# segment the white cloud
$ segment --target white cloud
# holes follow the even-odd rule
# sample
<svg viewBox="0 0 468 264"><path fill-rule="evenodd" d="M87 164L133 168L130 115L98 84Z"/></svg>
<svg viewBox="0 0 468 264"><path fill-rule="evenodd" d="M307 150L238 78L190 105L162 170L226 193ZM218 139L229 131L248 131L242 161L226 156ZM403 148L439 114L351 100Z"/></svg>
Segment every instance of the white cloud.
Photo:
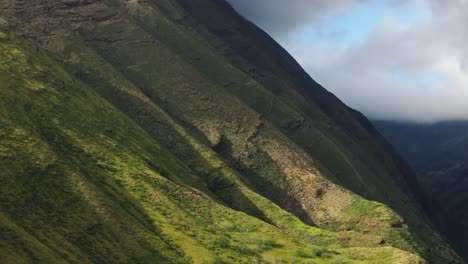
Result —
<svg viewBox="0 0 468 264"><path fill-rule="evenodd" d="M410 3L418 2L423 9L426 5L428 16L424 19L402 23L390 12L382 17L366 40L358 43L323 43L293 40L286 34L306 25L310 25L321 16L326 16L337 10L363 1L332 1L324 0L306 1L230 0L243 5L242 10L250 9L244 14L256 22L269 23L266 29L282 42L285 46L309 72L311 76L351 106L363 112L372 118L407 120L416 121L436 121L454 119L468 119L468 49L466 45L468 41L468 0L395 0L403 10ZM305 11L295 19L278 28L275 21L279 21L283 17L294 16L295 9ZM263 13L262 6L269 6L267 11ZM307 10L316 10L307 16ZM260 20L256 14L261 12Z"/></svg>

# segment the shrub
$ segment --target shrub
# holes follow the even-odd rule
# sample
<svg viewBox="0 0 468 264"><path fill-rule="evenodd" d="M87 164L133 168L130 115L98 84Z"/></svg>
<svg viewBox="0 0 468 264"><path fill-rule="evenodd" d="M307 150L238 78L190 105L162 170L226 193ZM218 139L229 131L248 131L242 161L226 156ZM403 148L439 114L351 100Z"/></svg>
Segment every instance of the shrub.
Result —
<svg viewBox="0 0 468 264"><path fill-rule="evenodd" d="M224 236L220 236L214 243L214 246L220 248L228 248L229 246L230 241L228 237Z"/></svg>

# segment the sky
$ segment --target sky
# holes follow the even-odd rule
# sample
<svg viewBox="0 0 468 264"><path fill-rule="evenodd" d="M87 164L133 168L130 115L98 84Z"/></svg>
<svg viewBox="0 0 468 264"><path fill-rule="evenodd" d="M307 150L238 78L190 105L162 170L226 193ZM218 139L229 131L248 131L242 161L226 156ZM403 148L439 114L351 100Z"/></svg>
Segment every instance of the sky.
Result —
<svg viewBox="0 0 468 264"><path fill-rule="evenodd" d="M452 120L468 120L468 0L287 0L228 0L237 11L261 27L287 49L310 74L317 81L347 104L374 119L420 122L432 122Z"/></svg>

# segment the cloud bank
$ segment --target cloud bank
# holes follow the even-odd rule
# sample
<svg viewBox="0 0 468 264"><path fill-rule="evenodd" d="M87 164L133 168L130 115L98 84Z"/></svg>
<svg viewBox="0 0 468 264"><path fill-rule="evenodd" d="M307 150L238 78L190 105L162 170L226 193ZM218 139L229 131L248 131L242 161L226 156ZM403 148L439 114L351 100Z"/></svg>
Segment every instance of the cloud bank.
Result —
<svg viewBox="0 0 468 264"><path fill-rule="evenodd" d="M388 0L385 6L381 6L382 1L362 0L292 0L288 1L276 0L230 0L231 4L242 14L265 29L293 54L314 78L352 107L361 111L371 118L378 119L429 122L449 120L468 119L468 12L468 0ZM373 10L354 14L346 14L347 10L353 10L357 6L370 6L377 5L377 1L383 11L374 22L370 31L362 38L351 41L338 38L321 38L317 31L339 32L334 21L338 21L346 16L351 17L350 22L375 15ZM342 34L354 35L358 29L352 27L344 27Z"/></svg>

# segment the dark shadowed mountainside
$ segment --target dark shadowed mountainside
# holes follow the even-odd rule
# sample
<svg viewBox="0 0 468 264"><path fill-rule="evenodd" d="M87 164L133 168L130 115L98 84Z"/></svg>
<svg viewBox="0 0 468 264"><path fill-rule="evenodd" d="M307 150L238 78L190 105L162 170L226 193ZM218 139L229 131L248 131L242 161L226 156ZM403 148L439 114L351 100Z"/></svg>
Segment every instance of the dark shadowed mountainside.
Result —
<svg viewBox="0 0 468 264"><path fill-rule="evenodd" d="M458 244L461 252L468 252L468 211L466 205L468 201L468 122L462 121L444 122L432 124L419 124L376 121L375 125L394 145L400 154L405 157L418 173L419 179L428 196L435 200L443 214L443 224L449 237Z"/></svg>

